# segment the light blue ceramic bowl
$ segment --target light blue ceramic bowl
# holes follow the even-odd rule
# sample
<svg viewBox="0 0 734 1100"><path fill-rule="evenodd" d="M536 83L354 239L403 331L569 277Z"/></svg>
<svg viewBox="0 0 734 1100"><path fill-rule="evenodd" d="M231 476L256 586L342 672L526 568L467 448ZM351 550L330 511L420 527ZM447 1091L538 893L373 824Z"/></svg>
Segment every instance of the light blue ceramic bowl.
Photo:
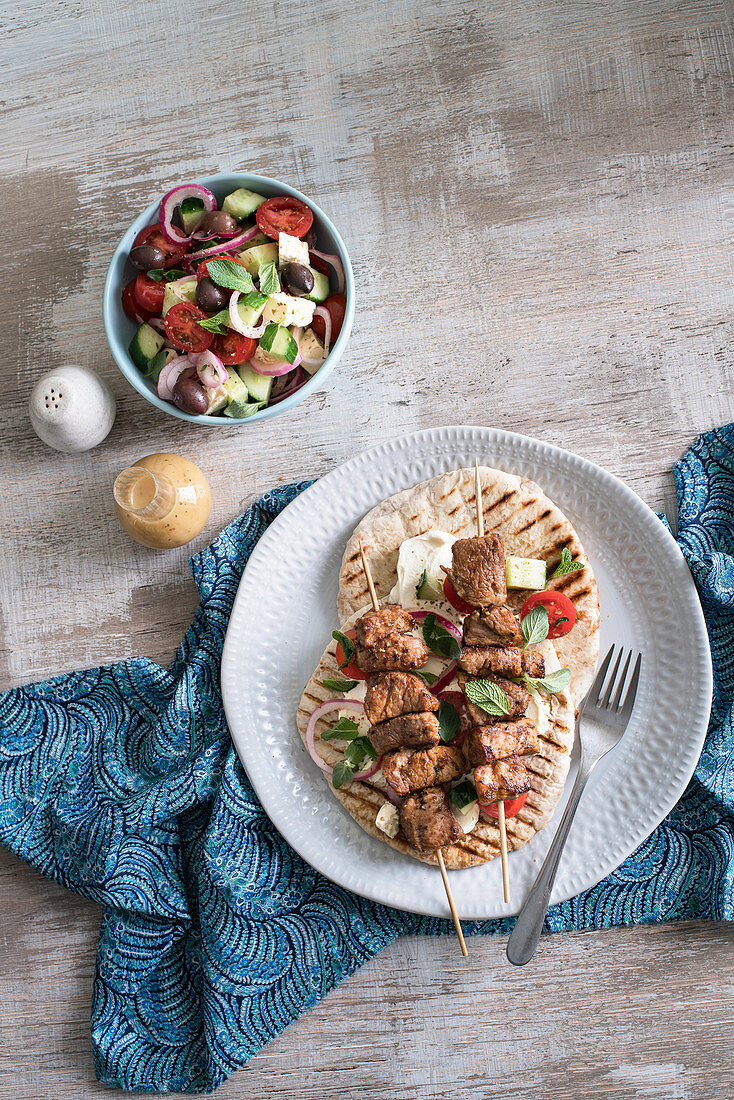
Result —
<svg viewBox="0 0 734 1100"><path fill-rule="evenodd" d="M103 304L104 327L109 346L120 370L129 383L148 401L167 414L196 424L220 426L251 425L268 418L285 413L322 386L341 358L351 331L354 313L354 279L348 252L338 232L326 214L305 195L296 189L271 178L247 173L233 174L222 173L194 180L210 188L220 203L227 194L243 186L265 196L288 194L305 201L314 212L314 226L321 251L338 255L344 267L346 282L346 311L342 329L323 366L301 389L281 402L243 419L185 413L172 404L159 398L152 382L141 375L129 356L128 348L137 327L124 313L121 303L121 289L137 274L127 258L135 237L144 226L157 220L160 197L146 208L125 232L111 260L105 282Z"/></svg>

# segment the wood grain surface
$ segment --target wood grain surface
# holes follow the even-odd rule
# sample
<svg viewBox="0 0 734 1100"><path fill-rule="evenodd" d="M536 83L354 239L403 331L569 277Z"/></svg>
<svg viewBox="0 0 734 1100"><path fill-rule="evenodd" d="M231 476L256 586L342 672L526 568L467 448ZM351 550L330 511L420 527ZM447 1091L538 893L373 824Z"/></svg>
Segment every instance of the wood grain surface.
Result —
<svg viewBox="0 0 734 1100"><path fill-rule="evenodd" d="M2 48L0 175L8 221L3 237L0 607L1 686L139 653L167 663L196 605L186 560L251 500L276 483L325 472L366 446L413 429L447 423L484 423L533 435L576 451L622 477L654 508L675 508L670 468L697 432L733 418L732 221L734 8L728 0L426 0L227 3L160 0L57 3L9 0L0 14ZM365 967L222 1086L221 1097L485 1098L723 1100L734 1095L731 933L723 926L675 925L548 938L530 968L509 970L498 938L471 943L470 967L460 968L452 941L402 940ZM197 429L161 415L125 384L106 348L100 298L107 263L122 231L145 203L194 175L240 168L275 175L311 194L339 226L353 259L358 291L355 328L343 360L318 394L287 417L246 428ZM98 911L0 853L0 1100L92 1097L110 1094L94 1081L87 1025ZM128 462L156 450L175 450L199 463L211 480L215 503L209 526L189 549L156 556L123 537L112 509L111 481ZM104 445L79 457L54 454L31 434L26 410L29 387L46 367L69 360L92 366L109 379L118 400L118 420Z"/></svg>

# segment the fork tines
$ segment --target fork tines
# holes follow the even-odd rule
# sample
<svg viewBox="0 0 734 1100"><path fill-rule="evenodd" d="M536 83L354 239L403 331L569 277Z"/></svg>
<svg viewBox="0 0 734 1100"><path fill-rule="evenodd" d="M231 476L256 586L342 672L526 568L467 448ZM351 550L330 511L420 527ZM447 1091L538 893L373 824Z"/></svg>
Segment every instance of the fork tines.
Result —
<svg viewBox="0 0 734 1100"><path fill-rule="evenodd" d="M642 663L642 655L637 652L631 677L625 688L629 668L634 655L632 650L627 651L626 658L624 647L613 644L610 648L600 666L588 697L588 704L598 710L605 711L614 716L618 716L627 721L631 715L637 691ZM608 671L615 654L615 649L619 650L603 696L601 694L604 687Z"/></svg>

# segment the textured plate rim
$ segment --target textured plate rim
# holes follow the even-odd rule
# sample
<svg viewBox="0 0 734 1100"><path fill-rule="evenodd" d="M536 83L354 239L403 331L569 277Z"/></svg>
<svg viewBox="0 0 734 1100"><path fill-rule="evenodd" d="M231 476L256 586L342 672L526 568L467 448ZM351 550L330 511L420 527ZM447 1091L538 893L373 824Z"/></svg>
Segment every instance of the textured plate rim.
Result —
<svg viewBox="0 0 734 1100"><path fill-rule="evenodd" d="M324 853L314 852L307 828L295 834L281 808L283 802L271 797L268 782L272 777L255 752L248 752L246 737L237 737L240 720L237 689L235 632L243 582L253 560L257 562L279 538L281 528L296 521L301 512L308 512L333 485L390 450L445 440L457 450L468 441L488 451L516 452L528 447L560 464L578 467L622 496L630 513L649 534L664 559L660 563L676 568L681 587L677 594L680 604L684 604L691 630L691 648L696 651L699 692L691 703L692 713L687 720L688 735L678 769L678 777L654 812L634 824L624 840L611 847L607 858L601 858L591 874L580 868L565 890L556 886L550 904L562 902L595 885L616 868L650 835L678 801L696 768L708 726L713 684L710 650L705 622L695 586L677 542L646 503L618 477L584 457L532 437L477 425L446 425L388 439L349 458L296 497L269 526L257 544L243 574L231 614L224 645L221 673L223 703L234 746L260 801L275 827L306 862L341 887L379 903L423 915L444 917L446 912L432 903L419 903L363 881L356 883L348 865L324 866ZM496 897L487 897L486 909L468 914L465 919L489 919L517 914L523 898L514 896L510 906L504 906ZM455 893L459 891L458 878L472 874L472 869L465 869L453 877ZM567 782L556 811L566 803L570 788ZM416 482L406 473L405 489ZM553 822L542 832L553 833ZM383 499L377 492L373 504ZM293 737L298 737L293 721Z"/></svg>

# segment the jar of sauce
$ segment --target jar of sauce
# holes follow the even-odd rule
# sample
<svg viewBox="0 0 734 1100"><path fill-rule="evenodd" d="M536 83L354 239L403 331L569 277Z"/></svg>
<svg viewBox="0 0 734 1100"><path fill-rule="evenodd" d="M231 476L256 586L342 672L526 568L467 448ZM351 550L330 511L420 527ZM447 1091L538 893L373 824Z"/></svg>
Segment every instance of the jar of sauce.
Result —
<svg viewBox="0 0 734 1100"><path fill-rule="evenodd" d="M113 492L118 517L123 528L133 540L152 549L169 549L187 544L201 532L209 517L211 509L211 494L207 479L197 466L182 456L168 453L157 453L142 458L119 474L114 483Z"/></svg>

